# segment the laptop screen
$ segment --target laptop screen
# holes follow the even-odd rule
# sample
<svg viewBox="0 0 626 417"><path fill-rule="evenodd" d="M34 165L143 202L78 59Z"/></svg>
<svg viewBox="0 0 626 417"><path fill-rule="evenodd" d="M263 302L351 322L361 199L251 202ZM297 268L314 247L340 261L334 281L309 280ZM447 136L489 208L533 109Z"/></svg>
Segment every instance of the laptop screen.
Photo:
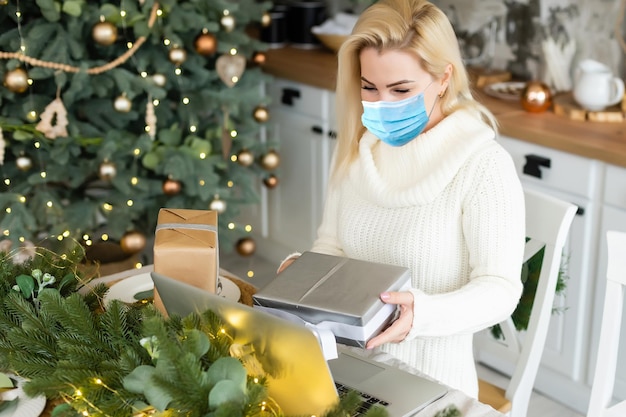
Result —
<svg viewBox="0 0 626 417"><path fill-rule="evenodd" d="M237 303L158 273L152 272L151 277L169 315L185 316L193 312L202 312L210 309L232 328L233 343L244 346L249 350L253 351L267 375L269 395L278 403L285 415L321 415L338 402L338 396L329 369L316 336L306 328L242 304Z"/></svg>

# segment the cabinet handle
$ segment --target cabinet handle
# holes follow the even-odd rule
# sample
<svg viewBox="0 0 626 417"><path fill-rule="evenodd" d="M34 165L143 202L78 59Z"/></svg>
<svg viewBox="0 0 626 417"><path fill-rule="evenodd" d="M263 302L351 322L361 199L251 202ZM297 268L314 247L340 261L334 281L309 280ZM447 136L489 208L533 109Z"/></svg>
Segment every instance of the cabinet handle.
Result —
<svg viewBox="0 0 626 417"><path fill-rule="evenodd" d="M323 131L322 127L315 125L311 127L311 131L314 133L318 134L322 134L323 132Z"/></svg>
<svg viewBox="0 0 626 417"><path fill-rule="evenodd" d="M283 88L282 92L281 101L283 104L291 106L294 104L294 99L296 98L300 98L300 91L296 89L290 88Z"/></svg>
<svg viewBox="0 0 626 417"><path fill-rule="evenodd" d="M540 168L541 167L551 168L551 159L539 155L531 154L525 155L526 163L523 168L523 173L527 175L533 176L537 178L542 178L542 172Z"/></svg>
<svg viewBox="0 0 626 417"><path fill-rule="evenodd" d="M332 139L336 139L337 137L337 132L332 130L328 132L328 137Z"/></svg>
<svg viewBox="0 0 626 417"><path fill-rule="evenodd" d="M585 209L583 207L577 206L577 210L575 214L579 216L583 216L585 212Z"/></svg>

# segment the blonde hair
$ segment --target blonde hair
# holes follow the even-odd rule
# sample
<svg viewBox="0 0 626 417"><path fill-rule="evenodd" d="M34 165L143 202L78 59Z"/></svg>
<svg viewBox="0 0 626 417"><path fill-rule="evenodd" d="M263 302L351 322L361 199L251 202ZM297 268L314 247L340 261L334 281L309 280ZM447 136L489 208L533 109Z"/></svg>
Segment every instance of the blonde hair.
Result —
<svg viewBox="0 0 626 417"><path fill-rule="evenodd" d="M338 70L336 92L338 131L338 140L331 177L334 180L347 173L350 163L356 159L358 152L358 143L365 130L361 122L362 111L360 53L364 48L373 47L380 51L387 50L399 50L413 53L419 60L423 69L432 75L434 79L441 79L449 63L453 69L445 94L440 99L441 107L444 117L459 109L468 109L474 111L496 130L497 124L493 115L472 97L468 74L463 63L456 36L446 15L433 4L425 0L380 0L361 14L351 34L343 44L338 53Z"/></svg>

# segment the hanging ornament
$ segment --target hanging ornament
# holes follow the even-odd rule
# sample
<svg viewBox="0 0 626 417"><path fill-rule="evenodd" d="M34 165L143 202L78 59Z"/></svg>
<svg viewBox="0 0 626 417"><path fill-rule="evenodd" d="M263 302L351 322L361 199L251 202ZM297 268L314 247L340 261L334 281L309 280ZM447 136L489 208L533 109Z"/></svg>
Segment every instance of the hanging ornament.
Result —
<svg viewBox="0 0 626 417"><path fill-rule="evenodd" d="M226 32L230 32L234 30L236 23L234 16L230 15L229 11L225 9L224 14L220 20L220 23L223 28Z"/></svg>
<svg viewBox="0 0 626 417"><path fill-rule="evenodd" d="M268 121L269 119L269 110L265 107L260 105L256 107L255 108L253 112L253 116L256 121L260 123L264 123Z"/></svg>
<svg viewBox="0 0 626 417"><path fill-rule="evenodd" d="M169 50L168 55L169 60L177 66L183 63L187 58L187 54L186 50L177 46L174 46Z"/></svg>
<svg viewBox="0 0 626 417"><path fill-rule="evenodd" d="M103 17L101 17L101 21L95 24L92 29L92 36L95 42L103 46L108 46L113 44L117 39L118 32L117 27L113 24L109 22L105 21Z"/></svg>
<svg viewBox="0 0 626 417"><path fill-rule="evenodd" d="M123 235L120 241L120 246L123 252L130 255L135 254L141 251L145 248L146 244L146 236L140 232L136 231L130 231Z"/></svg>
<svg viewBox="0 0 626 417"><path fill-rule="evenodd" d="M43 133L48 139L54 139L58 137L67 137L68 133L66 128L68 124L67 112L60 97L57 94L57 98L47 105L40 117L41 118L40 122L36 125L36 129ZM56 122L54 126L52 122Z"/></svg>
<svg viewBox="0 0 626 417"><path fill-rule="evenodd" d="M28 156L24 155L20 155L20 156L16 158L16 165L18 169L24 172L25 172L31 169L33 165L33 163L32 159Z"/></svg>
<svg viewBox="0 0 626 417"><path fill-rule="evenodd" d="M247 238L242 238L237 241L235 247L238 254L242 256L250 256L254 254L256 249L256 244L254 240L249 237L245 237Z"/></svg>
<svg viewBox="0 0 626 417"><path fill-rule="evenodd" d="M244 149L237 154L237 162L241 165L245 167L247 167L253 164L254 160L254 155L248 150Z"/></svg>
<svg viewBox="0 0 626 417"><path fill-rule="evenodd" d="M149 97L146 107L146 113L145 117L146 129L147 134L154 140L156 134L156 130L157 126L156 127L157 120L154 108L154 104L151 97Z"/></svg>
<svg viewBox="0 0 626 417"><path fill-rule="evenodd" d="M179 181L171 178L167 178L163 183L162 185L162 189L164 194L170 196L176 195L180 193L182 189L182 183Z"/></svg>
<svg viewBox="0 0 626 417"><path fill-rule="evenodd" d="M165 75L159 73L155 73L157 74L152 75L152 79L155 84L160 87L164 87L166 84L167 79Z"/></svg>
<svg viewBox="0 0 626 417"><path fill-rule="evenodd" d="M262 65L264 64L266 60L266 56L265 53L261 52L255 52L252 59L254 63L258 65Z"/></svg>
<svg viewBox="0 0 626 417"><path fill-rule="evenodd" d="M132 103L130 99L125 95L127 94L122 94L115 99L114 104L114 109L119 112L122 113L129 113L132 107Z"/></svg>
<svg viewBox="0 0 626 417"><path fill-rule="evenodd" d="M269 27L272 21L270 13L266 11L267 12L264 12L261 18L261 25L264 27Z"/></svg>
<svg viewBox="0 0 626 417"><path fill-rule="evenodd" d="M194 42L194 46L197 53L204 56L208 56L212 55L216 52L217 48L217 40L214 34L210 33L205 29L196 37Z"/></svg>
<svg viewBox="0 0 626 417"><path fill-rule="evenodd" d="M263 156L261 160L261 164L263 168L269 171L274 170L280 165L280 158L279 154L275 151L274 150L270 150L264 155Z"/></svg>
<svg viewBox="0 0 626 417"><path fill-rule="evenodd" d="M241 76L244 72L246 64L246 59L240 55L234 55L224 54L217 59L215 65L216 70L220 78L228 87L232 87L239 81Z"/></svg>
<svg viewBox="0 0 626 417"><path fill-rule="evenodd" d="M1 128L0 129L0 165L1 167L4 163L4 159L5 153L6 143L3 136L3 132Z"/></svg>
<svg viewBox="0 0 626 417"><path fill-rule="evenodd" d="M0 6L4 6L8 4L8 0L0 0Z"/></svg>
<svg viewBox="0 0 626 417"><path fill-rule="evenodd" d="M12 70L6 72L4 76L4 85L11 91L15 93L21 93L25 92L28 88L29 84L29 80L28 73L22 68L19 67Z"/></svg>
<svg viewBox="0 0 626 417"><path fill-rule="evenodd" d="M219 195L215 194L214 199L210 202L209 207L209 209L215 211L220 214L224 213L226 211L227 205L225 201L220 199Z"/></svg>
<svg viewBox="0 0 626 417"><path fill-rule="evenodd" d="M271 189L275 188L278 185L279 181L277 177L273 174L271 174L263 180L264 185L268 188Z"/></svg>
<svg viewBox="0 0 626 417"><path fill-rule="evenodd" d="M104 181L110 181L115 177L117 173L117 169L116 165L112 162L105 160L100 164L98 174L100 179Z"/></svg>

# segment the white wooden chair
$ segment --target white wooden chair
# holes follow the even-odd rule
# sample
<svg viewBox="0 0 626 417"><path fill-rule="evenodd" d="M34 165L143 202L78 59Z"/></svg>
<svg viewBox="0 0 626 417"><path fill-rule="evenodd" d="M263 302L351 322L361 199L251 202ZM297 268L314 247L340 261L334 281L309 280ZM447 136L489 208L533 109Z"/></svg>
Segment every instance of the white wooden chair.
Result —
<svg viewBox="0 0 626 417"><path fill-rule="evenodd" d="M621 322L624 305L624 289L626 285L626 232L608 231L607 235L608 255L605 297L596 364L589 405L586 417L626 417L626 399L610 407L614 389L620 334Z"/></svg>
<svg viewBox="0 0 626 417"><path fill-rule="evenodd" d="M545 248L527 331L517 332L511 318L499 324L505 339L495 339L491 334L489 329L476 334L474 340L476 360L485 364L499 367L503 364L510 369L510 379L506 387L500 387L479 378L479 401L490 405L495 409L512 417L526 417L529 402L546 340L561 263L563 250L570 227L577 210L576 206L543 193L531 190L525 190L526 224L526 236L531 239L525 244L524 263L544 247Z"/></svg>

